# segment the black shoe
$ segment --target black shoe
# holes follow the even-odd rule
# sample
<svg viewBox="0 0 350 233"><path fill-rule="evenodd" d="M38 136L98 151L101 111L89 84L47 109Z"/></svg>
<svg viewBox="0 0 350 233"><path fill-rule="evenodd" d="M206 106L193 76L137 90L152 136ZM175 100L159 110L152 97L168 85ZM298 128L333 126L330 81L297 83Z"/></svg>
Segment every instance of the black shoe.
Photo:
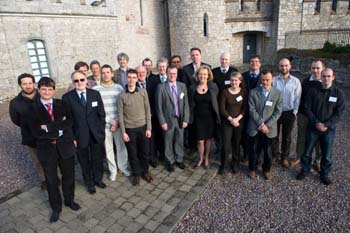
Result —
<svg viewBox="0 0 350 233"><path fill-rule="evenodd" d="M224 167L220 166L217 173L219 175L224 175Z"/></svg>
<svg viewBox="0 0 350 233"><path fill-rule="evenodd" d="M296 180L302 180L306 178L306 173L305 175L304 171L300 171L298 175L296 176Z"/></svg>
<svg viewBox="0 0 350 233"><path fill-rule="evenodd" d="M87 189L88 193L92 194L96 193L96 190L94 186L91 186L87 187Z"/></svg>
<svg viewBox="0 0 350 233"><path fill-rule="evenodd" d="M73 201L70 203L65 203L65 207L66 206L73 210L73 211L77 211L77 210L81 209L81 206L75 202Z"/></svg>
<svg viewBox="0 0 350 233"><path fill-rule="evenodd" d="M154 168L156 168L158 165L159 164L155 161L150 161L149 164Z"/></svg>
<svg viewBox="0 0 350 233"><path fill-rule="evenodd" d="M330 178L328 177L322 177L320 178L321 182L325 185L329 185L333 183L332 182Z"/></svg>
<svg viewBox="0 0 350 233"><path fill-rule="evenodd" d="M59 215L60 211L54 210L53 211L51 215L49 221L51 222L49 223L57 222L59 219Z"/></svg>
<svg viewBox="0 0 350 233"><path fill-rule="evenodd" d="M106 184L101 181L97 181L99 182L95 182L95 185L100 188L103 189L107 187Z"/></svg>
<svg viewBox="0 0 350 233"><path fill-rule="evenodd" d="M168 163L166 166L167 171L169 172L173 172L174 170L174 164L172 164Z"/></svg>
<svg viewBox="0 0 350 233"><path fill-rule="evenodd" d="M238 171L238 167L235 163L234 165L231 165L231 170L233 174L236 174Z"/></svg>
<svg viewBox="0 0 350 233"><path fill-rule="evenodd" d="M185 166L183 162L176 162L176 164L179 168L183 170L184 168L185 170Z"/></svg>

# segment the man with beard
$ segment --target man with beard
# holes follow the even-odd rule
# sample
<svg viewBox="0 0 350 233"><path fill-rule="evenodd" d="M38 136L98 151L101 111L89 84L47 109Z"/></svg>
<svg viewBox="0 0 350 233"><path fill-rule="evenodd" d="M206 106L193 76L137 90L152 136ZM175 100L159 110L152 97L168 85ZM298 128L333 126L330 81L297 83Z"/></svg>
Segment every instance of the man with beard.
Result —
<svg viewBox="0 0 350 233"><path fill-rule="evenodd" d="M25 124L24 117L28 110L31 104L41 97L34 86L35 84L35 79L33 75L27 73L23 73L18 76L18 84L21 88L21 92L13 99L10 101L9 110L9 114L11 119L14 124L21 128L21 132L22 140L22 144L28 146L32 159L34 166L35 166L41 181L41 188L43 191L46 187L44 173L42 167L37 157L37 153L35 140L30 133L29 126Z"/></svg>

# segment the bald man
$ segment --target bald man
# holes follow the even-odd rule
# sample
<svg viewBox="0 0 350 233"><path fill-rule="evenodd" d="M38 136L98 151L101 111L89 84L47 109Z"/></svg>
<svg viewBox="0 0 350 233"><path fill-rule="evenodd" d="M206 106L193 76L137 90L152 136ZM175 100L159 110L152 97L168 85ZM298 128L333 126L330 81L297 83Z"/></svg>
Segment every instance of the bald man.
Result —
<svg viewBox="0 0 350 233"><path fill-rule="evenodd" d="M331 184L332 182L329 176L332 164L332 150L336 129L336 125L345 109L344 96L340 89L335 86L334 83L335 76L332 69L327 68L322 71L322 87L314 88L307 94L305 105L305 111L309 121L309 126L306 135L306 139L305 150L301 160L301 170L295 179L302 180L309 174L311 169L312 153L314 147L317 141L320 141L321 153L321 163L320 180L325 185Z"/></svg>
<svg viewBox="0 0 350 233"><path fill-rule="evenodd" d="M214 79L214 81L217 85L219 87L219 91L221 94L221 91L230 86L230 74L235 71L239 71L235 68L236 67L230 66L230 54L227 52L223 52L220 57L220 66L213 69L212 71Z"/></svg>
<svg viewBox="0 0 350 233"><path fill-rule="evenodd" d="M291 138L291 134L293 129L297 113L298 113L301 95L301 84L298 78L295 77L290 74L291 65L289 59L284 58L279 61L279 75L275 76L273 83L273 87L281 91L282 95L283 102L282 107L282 114L279 119L277 123L277 132L278 134L273 143L273 154L275 159L281 158L281 163L283 167L289 167L289 162L288 158L290 153ZM279 151L280 147L279 143L280 131L282 127L281 154Z"/></svg>

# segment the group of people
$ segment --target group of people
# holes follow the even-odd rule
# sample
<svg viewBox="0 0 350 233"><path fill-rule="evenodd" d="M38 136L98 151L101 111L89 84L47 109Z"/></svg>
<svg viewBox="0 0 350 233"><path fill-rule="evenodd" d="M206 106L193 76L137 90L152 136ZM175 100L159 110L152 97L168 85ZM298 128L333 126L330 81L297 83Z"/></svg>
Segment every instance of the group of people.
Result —
<svg viewBox="0 0 350 233"><path fill-rule="evenodd" d="M301 170L296 179L304 179L311 170L313 147L319 148L313 166L320 174L321 181L327 185L331 183L329 176L332 162L332 146L335 133L335 126L345 108L343 93L334 85L335 74L319 60L313 62L311 68L311 76L301 81L290 74L291 64L287 58L279 60L279 74L274 77L271 71L261 69L260 57L256 54L250 58L250 69L242 74L235 68L230 65L230 55L227 51L221 54L219 67L211 69L211 66L202 62L200 48L192 48L190 52L192 63L182 67L180 55L172 56L169 64L167 58L160 58L156 65L159 74L152 74L152 59L146 58L134 69L128 68L129 56L124 53L118 54L117 59L120 67L114 71L109 64L102 65L97 61L92 61L90 67L84 62L76 63L71 78L72 83L60 100L55 98L55 81L48 77L41 77L36 90L34 77L30 74L25 73L18 76L18 81L21 91L10 103L9 111L12 121L21 128L22 144L29 146L35 164L42 181L42 188L47 188L50 205L53 211L50 219L51 223L57 221L62 208L62 201L58 186L62 183L64 204L74 210L79 210L80 206L74 200L74 159L76 154L80 164L84 183L88 192L94 195L96 187L106 188L103 178L103 162L106 157L110 180L115 182L118 171L126 176L132 176L132 185L139 186L141 177L147 182L152 182L153 178L149 171L149 166L157 167L159 162L163 162L168 172L172 172L175 168L184 169L185 146L198 152L198 159L192 168L210 167L210 155L214 140L221 159L218 174L223 175L230 153L232 157L230 165L233 174L239 170L239 163L243 160L249 160L249 177L255 179L258 165L262 163L263 176L267 179L271 179L271 168L273 159L280 159L282 166L287 167L301 162ZM298 125L297 159L289 161L292 128L297 117ZM58 178L57 171L59 166L62 180ZM88 76L89 67L93 75ZM240 154L241 145L244 153Z"/></svg>

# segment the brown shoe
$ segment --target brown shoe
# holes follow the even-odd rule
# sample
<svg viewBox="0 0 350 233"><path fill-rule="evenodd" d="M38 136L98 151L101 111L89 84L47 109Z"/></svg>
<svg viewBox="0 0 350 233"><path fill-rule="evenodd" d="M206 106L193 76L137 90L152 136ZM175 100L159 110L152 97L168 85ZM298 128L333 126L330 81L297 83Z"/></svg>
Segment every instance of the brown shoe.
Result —
<svg viewBox="0 0 350 233"><path fill-rule="evenodd" d="M139 186L140 184L140 176L134 176L133 178L133 182L132 182L134 186Z"/></svg>
<svg viewBox="0 0 350 233"><path fill-rule="evenodd" d="M252 180L255 180L256 178L256 172L254 171L250 171L248 175Z"/></svg>
<svg viewBox="0 0 350 233"><path fill-rule="evenodd" d="M313 165L313 169L318 173L322 172L321 171L320 166L318 163L314 163Z"/></svg>
<svg viewBox="0 0 350 233"><path fill-rule="evenodd" d="M41 184L41 191L45 191L47 189L46 182L47 181L42 181Z"/></svg>
<svg viewBox="0 0 350 233"><path fill-rule="evenodd" d="M263 172L263 175L266 180L270 180L272 177L271 172Z"/></svg>
<svg viewBox="0 0 350 233"><path fill-rule="evenodd" d="M285 167L286 168L290 166L289 161L287 159L283 159L281 163L282 163L282 167Z"/></svg>
<svg viewBox="0 0 350 233"><path fill-rule="evenodd" d="M300 159L292 159L294 160L290 161L290 165L293 167L299 164L300 164Z"/></svg>
<svg viewBox="0 0 350 233"><path fill-rule="evenodd" d="M153 181L153 177L147 173L147 175L146 173L143 177L146 182L151 183Z"/></svg>

